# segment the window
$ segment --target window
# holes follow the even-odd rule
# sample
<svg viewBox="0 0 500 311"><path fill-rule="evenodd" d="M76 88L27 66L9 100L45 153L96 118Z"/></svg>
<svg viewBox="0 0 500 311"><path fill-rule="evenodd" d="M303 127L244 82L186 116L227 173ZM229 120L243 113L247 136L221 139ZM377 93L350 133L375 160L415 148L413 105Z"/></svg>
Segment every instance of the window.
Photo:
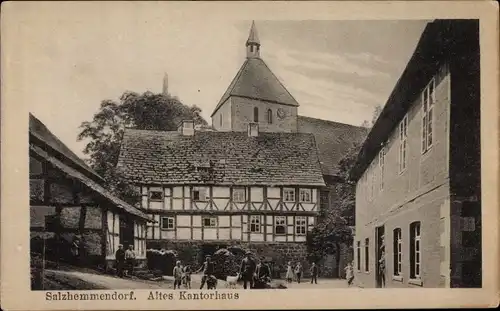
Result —
<svg viewBox="0 0 500 311"><path fill-rule="evenodd" d="M410 225L410 278L420 278L421 268L421 241L420 222L415 222Z"/></svg>
<svg viewBox="0 0 500 311"><path fill-rule="evenodd" d="M300 189L299 195L300 201L301 202L312 202L312 189Z"/></svg>
<svg viewBox="0 0 500 311"><path fill-rule="evenodd" d="M269 124L272 124L273 123L273 119L272 110L270 109L268 109L267 114L267 119Z"/></svg>
<svg viewBox="0 0 500 311"><path fill-rule="evenodd" d="M209 198L209 193L208 188L204 187L197 187L193 188L193 195L192 197L194 201L207 201Z"/></svg>
<svg viewBox="0 0 500 311"><path fill-rule="evenodd" d="M223 114L221 113L219 118L220 120L220 127L222 127L223 123Z"/></svg>
<svg viewBox="0 0 500 311"><path fill-rule="evenodd" d="M385 147L382 147L382 148L379 153L379 159L380 177L379 190L382 191L384 186L384 169L385 155L385 151L386 153Z"/></svg>
<svg viewBox="0 0 500 311"><path fill-rule="evenodd" d="M258 107L254 107L254 122L258 122L259 120L259 116Z"/></svg>
<svg viewBox="0 0 500 311"><path fill-rule="evenodd" d="M295 189L293 188L285 188L283 189L283 193L284 201L287 202L294 202L296 201L295 196Z"/></svg>
<svg viewBox="0 0 500 311"><path fill-rule="evenodd" d="M357 259L357 263L356 261L357 266L357 270L360 271L361 269L361 242L359 241L357 241L356 251Z"/></svg>
<svg viewBox="0 0 500 311"><path fill-rule="evenodd" d="M302 216L300 216L295 218L295 234L298 235L305 235L306 233L306 217Z"/></svg>
<svg viewBox="0 0 500 311"><path fill-rule="evenodd" d="M422 148L422 153L424 153L430 149L432 145L433 141L433 108L435 101L435 79L432 79L423 91L422 94Z"/></svg>
<svg viewBox="0 0 500 311"><path fill-rule="evenodd" d="M217 218L215 217L207 217L203 218L203 226L206 227L216 227L217 225Z"/></svg>
<svg viewBox="0 0 500 311"><path fill-rule="evenodd" d="M246 193L245 188L233 188L233 192L232 196L233 202L246 202Z"/></svg>
<svg viewBox="0 0 500 311"><path fill-rule="evenodd" d="M276 216L275 219L275 234L282 234L280 235L286 234L286 217L284 216Z"/></svg>
<svg viewBox="0 0 500 311"><path fill-rule="evenodd" d="M400 139L399 152L399 171L402 172L406 169L407 163L407 133L408 119L406 114L399 126L399 135Z"/></svg>
<svg viewBox="0 0 500 311"><path fill-rule="evenodd" d="M253 47L255 46L251 45L250 46L250 51L253 52Z"/></svg>
<svg viewBox="0 0 500 311"><path fill-rule="evenodd" d="M394 270L393 272L395 276L400 276L402 271L402 232L400 228L397 228L393 230L393 256Z"/></svg>
<svg viewBox="0 0 500 311"><path fill-rule="evenodd" d="M255 233L260 233L261 231L260 219L260 215L252 215L250 219L250 232Z"/></svg>
<svg viewBox="0 0 500 311"><path fill-rule="evenodd" d="M365 240L365 271L368 272L369 270L369 240L367 237Z"/></svg>
<svg viewBox="0 0 500 311"><path fill-rule="evenodd" d="M162 201L163 199L163 192L161 191L150 191L149 193L149 197L151 201Z"/></svg>
<svg viewBox="0 0 500 311"><path fill-rule="evenodd" d="M174 230L175 228L175 221L174 217L162 217L161 222L161 229L164 230Z"/></svg>

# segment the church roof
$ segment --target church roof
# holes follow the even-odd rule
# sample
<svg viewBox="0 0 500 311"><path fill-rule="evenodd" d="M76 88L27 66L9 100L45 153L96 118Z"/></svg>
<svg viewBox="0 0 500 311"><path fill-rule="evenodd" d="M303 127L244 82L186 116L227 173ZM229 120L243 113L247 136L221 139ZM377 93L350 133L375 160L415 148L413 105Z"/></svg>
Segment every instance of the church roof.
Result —
<svg viewBox="0 0 500 311"><path fill-rule="evenodd" d="M117 166L131 182L146 184L208 184L231 185L294 185L325 186L313 135L298 133L261 133L256 137L249 137L246 132L197 132L192 136L184 136L178 132L139 130L127 129L124 134L119 158Z"/></svg>
<svg viewBox="0 0 500 311"><path fill-rule="evenodd" d="M258 58L248 58L244 63L229 86L211 115L213 116L229 97L234 96L266 101L293 106L300 106L294 98L272 72L262 59Z"/></svg>
<svg viewBox="0 0 500 311"><path fill-rule="evenodd" d="M302 116L298 116L297 120L298 132L303 133L310 133L314 135L316 145L319 155L323 175L335 176L339 173L338 165L344 155L356 144L361 144L365 138L368 131L366 128L330 121Z"/></svg>

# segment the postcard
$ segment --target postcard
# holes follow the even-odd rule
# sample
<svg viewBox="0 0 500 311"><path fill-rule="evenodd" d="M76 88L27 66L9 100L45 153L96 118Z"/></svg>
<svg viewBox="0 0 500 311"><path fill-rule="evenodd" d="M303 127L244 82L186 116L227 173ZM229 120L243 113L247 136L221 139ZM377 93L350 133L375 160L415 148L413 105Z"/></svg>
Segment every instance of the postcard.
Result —
<svg viewBox="0 0 500 311"><path fill-rule="evenodd" d="M486 1L284 2L76 2L7 2L2 5L2 137L1 281L2 307L8 310L236 309L498 307L498 146L498 4Z"/></svg>

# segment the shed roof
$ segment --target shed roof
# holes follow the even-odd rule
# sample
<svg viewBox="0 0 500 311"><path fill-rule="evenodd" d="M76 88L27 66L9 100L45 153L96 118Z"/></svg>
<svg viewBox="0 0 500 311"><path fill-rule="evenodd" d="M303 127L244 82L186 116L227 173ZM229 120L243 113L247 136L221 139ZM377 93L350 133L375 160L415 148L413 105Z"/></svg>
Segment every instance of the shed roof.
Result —
<svg viewBox="0 0 500 311"><path fill-rule="evenodd" d="M422 90L439 68L443 64L454 58L461 58L461 50L472 48L479 43L479 20L435 20L428 23L422 34L414 52L401 76L397 82L377 120L371 130L358 155L356 163L350 173L351 179L358 180L364 172L390 135L398 125Z"/></svg>

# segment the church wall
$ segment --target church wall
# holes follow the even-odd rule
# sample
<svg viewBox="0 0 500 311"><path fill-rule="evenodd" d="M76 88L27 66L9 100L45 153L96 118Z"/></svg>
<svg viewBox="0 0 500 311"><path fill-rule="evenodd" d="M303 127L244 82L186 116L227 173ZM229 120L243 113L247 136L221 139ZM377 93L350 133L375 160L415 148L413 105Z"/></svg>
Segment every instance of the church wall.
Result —
<svg viewBox="0 0 500 311"><path fill-rule="evenodd" d="M231 122L233 131L247 131L248 122L254 122L254 107L258 107L258 117L259 131L264 132L297 132L297 107L268 102L264 101L238 97L232 97L231 100L232 118ZM277 113L278 108L282 108L285 113L285 117L282 119L278 118ZM272 123L268 123L267 112L269 108L272 112Z"/></svg>
<svg viewBox="0 0 500 311"><path fill-rule="evenodd" d="M212 124L214 128L218 131L231 131L231 122L232 118L231 111L231 104L232 98L228 98L224 103L217 111L212 118Z"/></svg>

